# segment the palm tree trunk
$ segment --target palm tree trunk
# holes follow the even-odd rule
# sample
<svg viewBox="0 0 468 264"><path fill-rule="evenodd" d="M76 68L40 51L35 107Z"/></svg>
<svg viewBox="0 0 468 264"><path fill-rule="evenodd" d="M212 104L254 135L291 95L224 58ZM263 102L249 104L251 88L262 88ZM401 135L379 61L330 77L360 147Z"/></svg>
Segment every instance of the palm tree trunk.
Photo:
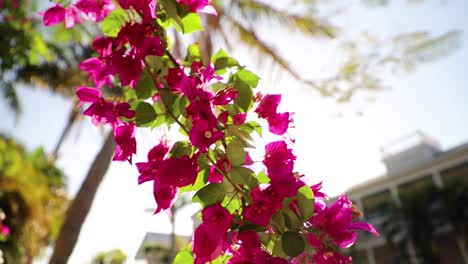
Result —
<svg viewBox="0 0 468 264"><path fill-rule="evenodd" d="M51 154L53 160L56 160L58 156L58 152L62 145L64 140L70 131L78 116L78 103L76 100L68 117L68 118L67 122L60 136L58 141L55 146Z"/></svg>
<svg viewBox="0 0 468 264"><path fill-rule="evenodd" d="M172 263L174 261L176 253L176 242L175 223L175 217L176 209L175 211L173 206L171 209L170 221L171 223L170 243L169 262L170 263Z"/></svg>
<svg viewBox="0 0 468 264"><path fill-rule="evenodd" d="M112 132L109 132L101 149L88 172L88 173L76 196L70 205L66 213L65 219L55 244L54 250L51 258L49 262L51 264L66 264L73 251L76 244L83 224L89 212L98 188L104 177L109 167L115 148L115 144Z"/></svg>

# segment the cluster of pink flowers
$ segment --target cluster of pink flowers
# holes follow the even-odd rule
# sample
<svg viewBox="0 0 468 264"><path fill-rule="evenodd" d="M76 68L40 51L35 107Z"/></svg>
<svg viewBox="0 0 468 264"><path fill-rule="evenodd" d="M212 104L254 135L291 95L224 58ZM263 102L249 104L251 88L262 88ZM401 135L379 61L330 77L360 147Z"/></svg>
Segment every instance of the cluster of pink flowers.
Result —
<svg viewBox="0 0 468 264"><path fill-rule="evenodd" d="M342 263L351 263L351 258L340 254L337 249L350 247L357 239L356 230L363 230L378 235L377 231L368 223L356 221L359 217L358 211L344 195L331 205L325 203L326 195L321 192L321 183L309 187L294 169L296 157L292 151L292 143L287 143L285 139L292 122L290 111L282 113L277 111L282 95L272 94L252 96L255 84L236 75L242 68L237 65L228 78L219 77L213 63L203 63L198 59L178 61L167 52L164 30L157 22L158 7L155 0L118 0L119 5L132 14L114 37L97 37L91 45L99 57L84 60L80 65L97 88L82 86L77 89L77 95L81 103L89 105L83 114L91 117L94 124L108 124L112 128L117 146L113 160L131 161L136 152L135 128L138 124L138 103L143 103L141 98L132 98L137 102L111 102L104 98L100 89L106 86L115 86L117 76L121 86L136 89L143 73L152 81L151 100L154 105L162 105L168 125L176 122L187 137L187 151L177 152L177 144L171 146L163 140L147 153L147 161L135 163L139 172L138 183L153 181L153 195L157 205L155 212L171 209L181 188L203 181L199 193L206 187L222 186L216 201L203 201L202 222L194 232L193 241L193 255L195 264L211 262L222 255L229 255L229 264ZM75 4L65 8L58 4L44 13L44 24L51 25L65 21L66 28L81 21L80 17L99 22L115 7L111 1L80 0ZM253 162L247 150L253 121L247 121L249 109L254 110L260 120L266 120L270 132L282 139L267 144L262 162L268 180L261 184L251 169ZM310 252L286 252L289 257L274 255L269 247L271 238L264 242L262 235L280 237L288 232L308 246ZM206 13L216 15L216 11L208 0L176 0L183 12ZM293 228L277 222L277 216L286 212L298 221ZM147 56L157 56L164 60L163 69L152 69L146 61ZM300 198L298 193L306 187L309 197ZM303 213L305 203L316 211ZM227 208L235 198L238 203L236 208ZM259 231L245 230L245 226L252 226ZM209 175L203 179L196 179L206 173ZM242 175L234 179L234 171ZM242 90L236 85L242 82ZM135 11L140 17L134 19Z"/></svg>
<svg viewBox="0 0 468 264"><path fill-rule="evenodd" d="M46 26L50 26L58 24L64 21L66 28L72 28L76 24L82 23L82 19L89 20L94 22L98 22L103 20L108 14L110 12L116 8L116 7L112 0L78 0L75 4L68 7L63 7L58 3L43 13L43 21Z"/></svg>
<svg viewBox="0 0 468 264"><path fill-rule="evenodd" d="M185 186L191 185L195 182L199 168L197 162L198 155L194 155L190 158L187 154L181 157L173 157L167 158L166 155L169 149L163 142L152 148L148 154L148 162L135 163L141 175L138 178L138 184L153 180L154 184L153 194L158 206L155 213L170 208L175 200L178 189Z"/></svg>

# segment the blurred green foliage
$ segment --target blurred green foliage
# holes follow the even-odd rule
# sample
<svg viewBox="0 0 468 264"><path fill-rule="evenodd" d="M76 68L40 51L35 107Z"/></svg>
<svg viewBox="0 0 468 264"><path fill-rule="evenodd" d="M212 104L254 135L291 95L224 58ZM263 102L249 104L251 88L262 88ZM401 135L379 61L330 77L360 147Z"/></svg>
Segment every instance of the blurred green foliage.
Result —
<svg viewBox="0 0 468 264"><path fill-rule="evenodd" d="M122 250L118 249L114 249L109 251L104 251L97 254L92 261L91 264L122 264L126 262L127 256Z"/></svg>
<svg viewBox="0 0 468 264"><path fill-rule="evenodd" d="M7 241L0 241L0 249L3 253L6 263L31 263L33 259L41 253L41 249L50 244L56 236L60 227L68 200L65 191L64 175L54 164L50 162L42 149L29 153L20 145L12 140L0 135L0 207L4 212L6 216L4 223L12 229Z"/></svg>

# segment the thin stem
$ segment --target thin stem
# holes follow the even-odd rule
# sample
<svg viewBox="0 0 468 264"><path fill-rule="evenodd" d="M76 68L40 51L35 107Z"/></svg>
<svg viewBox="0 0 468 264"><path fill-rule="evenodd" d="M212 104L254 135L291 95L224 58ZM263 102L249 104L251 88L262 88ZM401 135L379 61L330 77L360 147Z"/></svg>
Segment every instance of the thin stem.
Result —
<svg viewBox="0 0 468 264"><path fill-rule="evenodd" d="M240 193L244 196L243 190L236 184L234 183L227 173L220 169L216 162L208 155L207 156L207 157L212 164L230 183L235 189L236 191ZM184 126L170 110L169 106L161 96L161 102L162 102L166 109L168 114L173 118L176 123L189 135L189 131L186 126ZM154 77L151 71L150 67L146 61L145 62L145 70L146 72L150 77L152 81L154 86L157 87L157 82ZM170 59L176 66L180 66L179 65L176 60L170 52L166 50L166 54Z"/></svg>
<svg viewBox="0 0 468 264"><path fill-rule="evenodd" d="M207 157L209 160L215 167L231 184L236 190L238 192L242 194L243 194L242 188L241 190L239 186L236 185L230 178L224 171L220 169L216 162L210 157L207 154Z"/></svg>
<svg viewBox="0 0 468 264"><path fill-rule="evenodd" d="M174 121L175 121L188 135L189 131L178 119L170 110L169 106L162 96L160 96L161 101L166 109L168 114L169 114ZM157 87L157 81L155 80L153 75L151 71L147 62L145 60L145 69L147 74L148 74L152 81L154 86Z"/></svg>
<svg viewBox="0 0 468 264"><path fill-rule="evenodd" d="M180 66L176 59L174 57L167 49L165 53L169 58L175 65L176 66Z"/></svg>

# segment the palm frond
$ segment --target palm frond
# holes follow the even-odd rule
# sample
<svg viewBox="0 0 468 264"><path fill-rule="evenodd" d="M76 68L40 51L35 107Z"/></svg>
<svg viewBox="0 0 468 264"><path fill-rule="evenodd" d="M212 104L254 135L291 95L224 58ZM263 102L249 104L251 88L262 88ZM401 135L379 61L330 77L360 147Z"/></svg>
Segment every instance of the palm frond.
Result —
<svg viewBox="0 0 468 264"><path fill-rule="evenodd" d="M265 21L267 25L276 24L291 31L298 31L304 34L311 35L324 35L328 37L334 37L335 33L334 34L335 29L328 23L314 17L300 14L292 14L283 10L274 7L268 4L254 0L247 1L234 1L230 12L236 11L246 20L251 23L257 22L261 20Z"/></svg>
<svg viewBox="0 0 468 264"><path fill-rule="evenodd" d="M225 18L227 18L232 26L232 30L237 34L237 36L240 40L251 48L257 51L259 56L264 56L270 59L275 64L288 73L294 78L299 81L318 90L322 93L320 87L313 82L305 79L289 65L288 61L284 58L272 47L267 43L261 39L255 31L247 28L232 17L227 14L223 14Z"/></svg>
<svg viewBox="0 0 468 264"><path fill-rule="evenodd" d="M3 94L4 100L5 100L7 104L13 112L15 117L15 121L18 118L22 111L20 102L16 90L11 82L2 82L4 81L0 82L0 83Z"/></svg>

